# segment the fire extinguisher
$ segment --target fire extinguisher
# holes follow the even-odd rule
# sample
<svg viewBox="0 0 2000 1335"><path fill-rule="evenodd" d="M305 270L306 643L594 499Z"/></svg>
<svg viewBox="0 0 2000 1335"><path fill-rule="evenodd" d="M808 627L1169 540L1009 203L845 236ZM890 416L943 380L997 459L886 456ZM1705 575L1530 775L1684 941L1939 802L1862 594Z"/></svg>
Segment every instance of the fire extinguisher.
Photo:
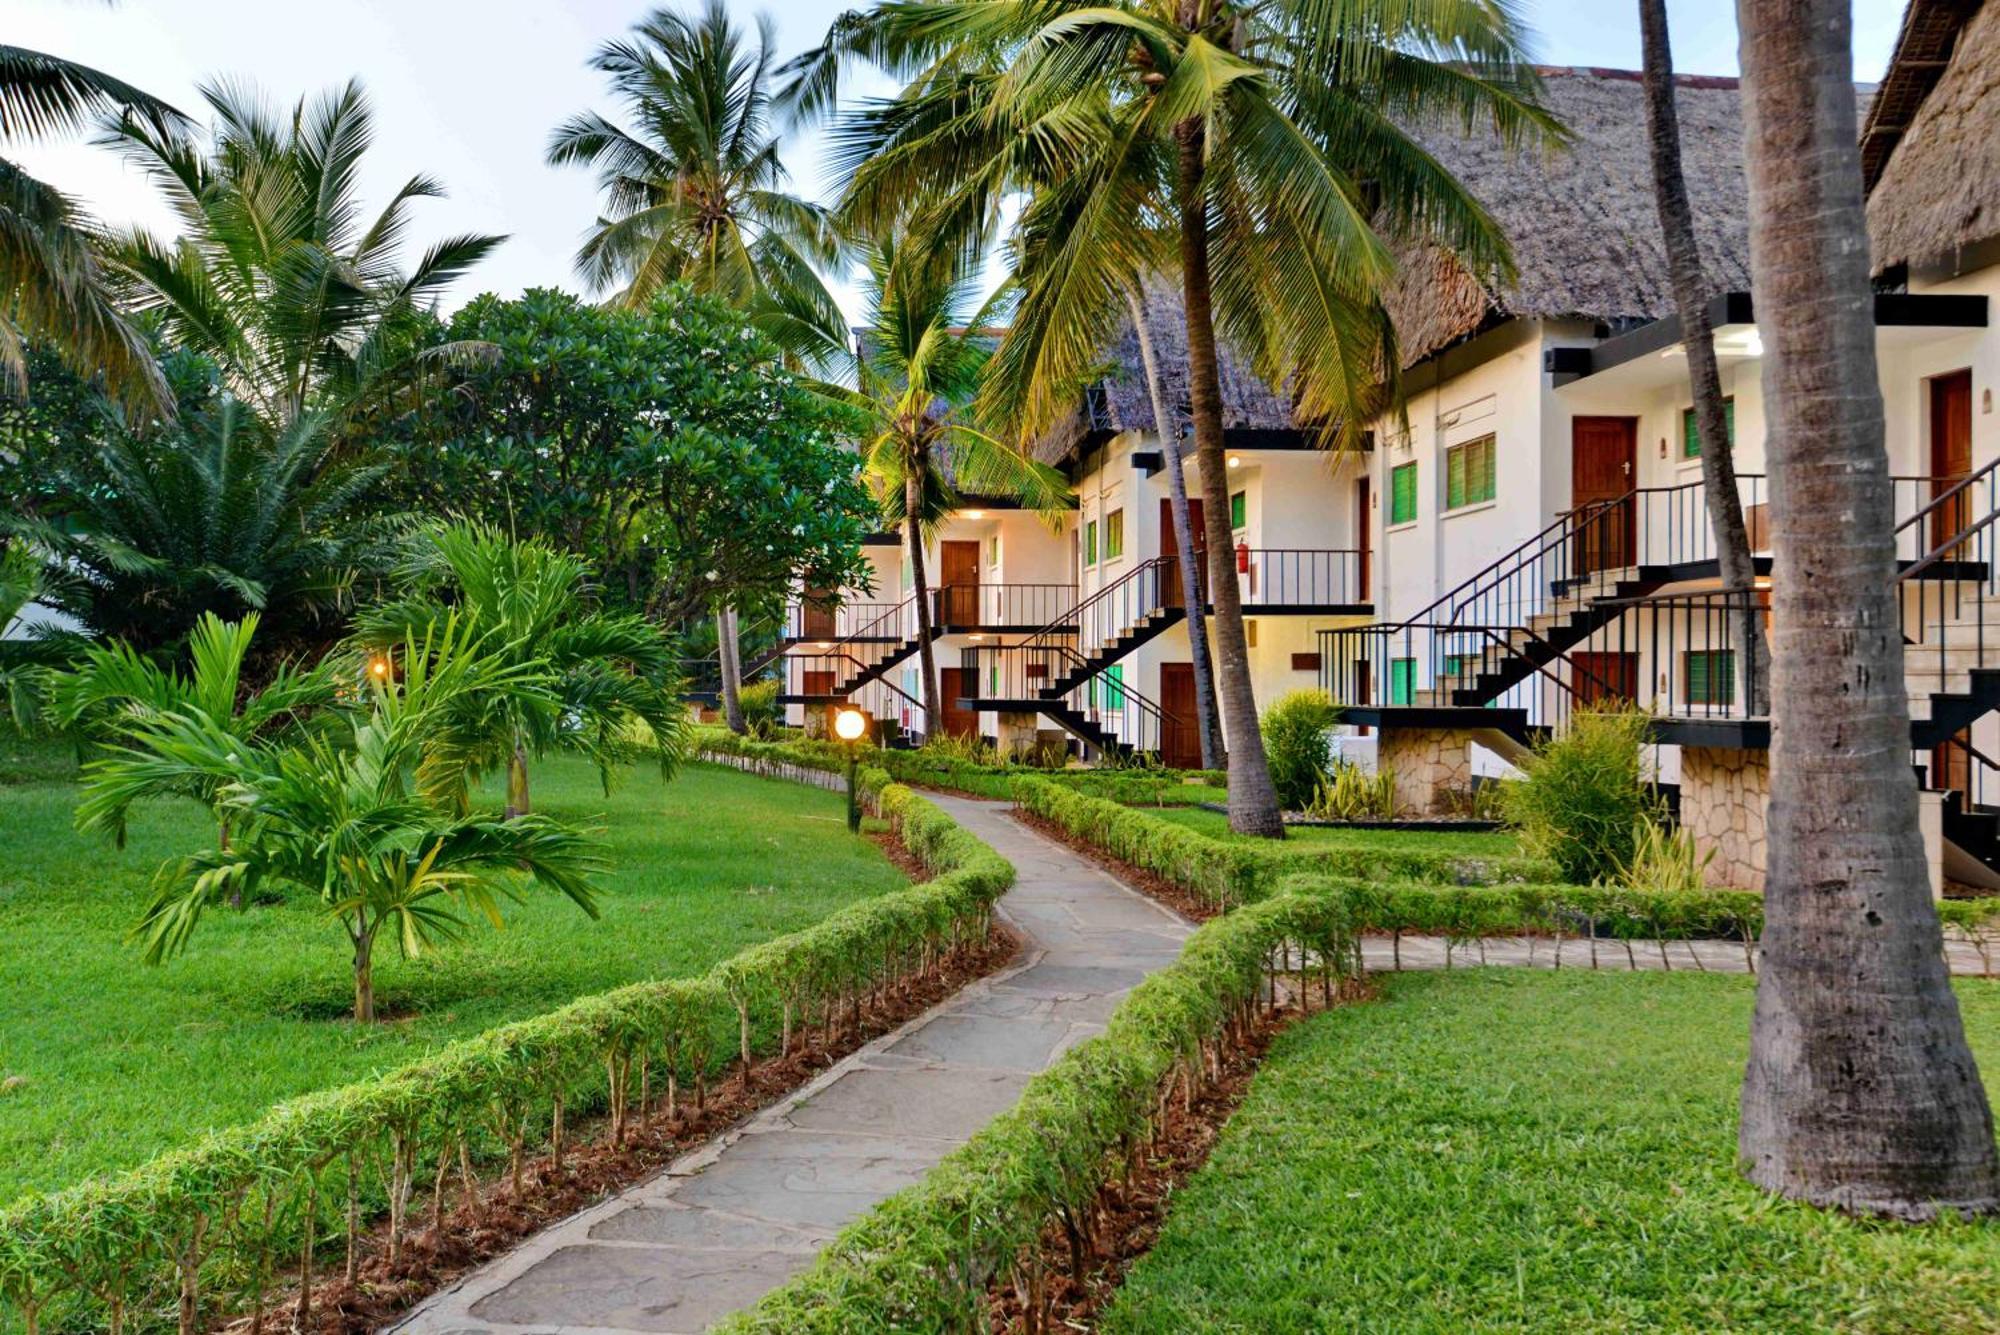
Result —
<svg viewBox="0 0 2000 1335"><path fill-rule="evenodd" d="M1251 568L1250 559L1250 551L1246 541L1239 540L1235 550L1236 560L1236 569L1239 574L1248 574Z"/></svg>

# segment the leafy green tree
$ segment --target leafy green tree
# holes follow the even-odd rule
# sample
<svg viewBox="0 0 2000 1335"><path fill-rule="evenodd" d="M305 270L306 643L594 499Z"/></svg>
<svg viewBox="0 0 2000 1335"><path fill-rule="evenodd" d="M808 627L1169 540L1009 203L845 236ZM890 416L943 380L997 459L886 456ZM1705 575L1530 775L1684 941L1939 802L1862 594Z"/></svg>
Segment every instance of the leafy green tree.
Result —
<svg viewBox="0 0 2000 1335"><path fill-rule="evenodd" d="M455 373L452 391L430 401L398 445L395 477L411 510L465 515L521 536L537 538L588 560L608 602L674 626L726 604L753 605L780 598L793 586L840 587L867 579L861 544L877 517L854 460L833 438L845 422L818 396L777 366L777 350L727 304L675 285L637 309L594 306L566 293L534 289L515 301L481 296L456 314L446 334L491 348L490 358Z"/></svg>
<svg viewBox="0 0 2000 1335"><path fill-rule="evenodd" d="M128 115L109 125L102 139L155 182L179 226L173 241L135 229L106 239L107 259L136 309L157 314L166 342L203 352L221 368L227 385L275 433L317 413L337 435L423 380L426 369L477 350L433 343L428 312L433 301L505 238L462 234L433 243L407 273L399 266L414 201L443 195L439 181L425 174L409 178L371 219L356 196L374 132L372 116L358 81L298 104L281 118L245 88L212 84L201 91L215 119L207 140Z"/></svg>
<svg viewBox="0 0 2000 1335"><path fill-rule="evenodd" d="M924 558L925 542L962 503L962 495L1007 495L1041 512L1072 508L1073 497L1063 476L977 427L968 411L987 352L967 328L977 328L974 276L950 273L926 255L910 253L892 237L877 244L866 289L869 310L867 330L855 366L858 389L826 391L859 412L858 445L886 522L902 527L917 616L920 669L928 737L942 737L941 707L932 636L933 618Z"/></svg>
<svg viewBox="0 0 2000 1335"><path fill-rule="evenodd" d="M1437 242L1481 273L1506 272L1505 240L1485 210L1404 129L1410 121L1486 122L1512 141L1555 132L1538 105L1523 33L1510 9L1476 0L1328 5L1318 0L1001 4L916 0L842 18L824 47L794 64L794 98L806 109L828 103L842 62L869 59L910 77L901 97L863 110L841 137L841 167L852 177L843 207L860 223L909 213L946 248L971 235L1012 196L1026 195L1015 247L1021 297L1009 335L995 359L994 396L1031 435L1063 418L1125 310L1133 279L1153 266L1179 273L1184 298L1193 438L1205 496L1218 685L1229 750L1231 828L1277 838L1283 829L1259 734L1239 592L1231 569L1218 339L1225 335L1333 441L1352 441L1394 396L1395 341L1379 298L1393 271L1390 238Z"/></svg>
<svg viewBox="0 0 2000 1335"><path fill-rule="evenodd" d="M177 788L211 784L236 833L229 848L212 848L165 862L156 876L153 896L135 932L150 963L183 951L210 905L241 898L267 882L295 886L315 896L344 932L351 951L355 1021L375 1019L374 950L385 932L406 956L418 955L465 930L468 910L499 925L503 900L520 897L526 880L552 888L595 917L597 900L589 877L603 866L588 833L541 815L504 820L488 813L464 813L450 795L460 763L438 745L467 706L520 695L547 697L550 680L544 665L490 652L490 638L464 623L448 623L402 648L393 671L376 680L361 707L333 715L336 726L280 741L244 738L196 705L145 719L104 758L89 764L77 823L85 830L115 829L136 797Z"/></svg>
<svg viewBox="0 0 2000 1335"><path fill-rule="evenodd" d="M53 677L49 690L52 721L93 740L114 745L144 733L166 716L199 712L215 728L247 744L298 725L336 702L335 678L327 661L302 669L281 663L267 682L253 691L245 679L245 668L260 622L254 611L234 624L203 612L188 637L185 666L160 663L121 639L87 646L73 667ZM190 796L208 806L218 819L218 848L229 849L231 811L221 803L222 783L212 775L184 776L159 789L126 788L123 805L107 805L100 811L99 826L111 829L122 847L129 802L143 797Z"/></svg>
<svg viewBox="0 0 2000 1335"><path fill-rule="evenodd" d="M464 761L450 796L462 807L478 774L503 767L507 774L507 818L514 819L530 810L529 755L557 746L580 751L597 760L608 787L610 764L634 730L650 737L665 775L682 756L688 732L670 645L654 624L641 615L601 612L584 560L539 542L514 540L475 522L428 527L412 539L399 598L364 610L357 618L356 641L381 653L438 632L455 618L490 634L489 656L524 668L539 664L551 677L547 692L464 699L438 721L450 735L450 751Z"/></svg>
<svg viewBox="0 0 2000 1335"><path fill-rule="evenodd" d="M103 374L111 392L137 411L165 411L172 405L145 338L123 311L92 238L96 227L69 198L5 158L0 158L0 377L18 392L29 384L28 341L46 340L71 368L84 375ZM114 77L69 60L13 46L0 46L0 143L34 143L79 130L97 117L118 112L164 136L177 133L187 125L180 112Z"/></svg>
<svg viewBox="0 0 2000 1335"><path fill-rule="evenodd" d="M42 724L47 696L57 671L81 649L81 638L41 623L31 623L25 613L40 596L41 563L29 548L16 544L0 549L0 713L21 733L33 732Z"/></svg>

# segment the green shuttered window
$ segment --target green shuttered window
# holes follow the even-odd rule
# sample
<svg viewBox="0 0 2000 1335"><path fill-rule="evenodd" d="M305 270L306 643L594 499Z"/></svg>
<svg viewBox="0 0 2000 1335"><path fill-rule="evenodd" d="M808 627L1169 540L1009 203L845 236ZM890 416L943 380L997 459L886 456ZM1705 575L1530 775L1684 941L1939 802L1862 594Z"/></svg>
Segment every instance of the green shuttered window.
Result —
<svg viewBox="0 0 2000 1335"><path fill-rule="evenodd" d="M1111 510L1105 518L1104 553L1106 560L1120 559L1124 552L1124 513L1122 509Z"/></svg>
<svg viewBox="0 0 2000 1335"><path fill-rule="evenodd" d="M1682 457L1686 459L1700 458L1702 452L1698 424L1694 408L1691 406L1683 410L1683 442ZM1736 436L1733 398L1725 398L1724 403L1727 436L1733 447Z"/></svg>
<svg viewBox="0 0 2000 1335"><path fill-rule="evenodd" d="M1397 658L1390 661L1389 702L1392 706L1406 706L1412 704L1414 699L1416 676L1416 660L1412 658Z"/></svg>
<svg viewBox="0 0 2000 1335"><path fill-rule="evenodd" d="M1694 705L1727 705L1734 701L1734 652L1730 650L1688 651L1684 656L1684 674L1687 703Z"/></svg>
<svg viewBox="0 0 2000 1335"><path fill-rule="evenodd" d="M1230 500L1232 530L1241 530L1247 526L1247 492L1237 491L1232 494Z"/></svg>
<svg viewBox="0 0 2000 1335"><path fill-rule="evenodd" d="M1084 531L1083 554L1083 561L1086 566L1096 565L1097 561L1097 522L1093 520L1086 523Z"/></svg>
<svg viewBox="0 0 2000 1335"><path fill-rule="evenodd" d="M1495 436L1489 435L1449 448L1446 457L1446 506L1447 510L1494 500L1496 493L1496 461Z"/></svg>
<svg viewBox="0 0 2000 1335"><path fill-rule="evenodd" d="M1413 521L1417 516L1417 464L1412 462L1394 467L1390 475L1391 506L1389 522L1392 526Z"/></svg>

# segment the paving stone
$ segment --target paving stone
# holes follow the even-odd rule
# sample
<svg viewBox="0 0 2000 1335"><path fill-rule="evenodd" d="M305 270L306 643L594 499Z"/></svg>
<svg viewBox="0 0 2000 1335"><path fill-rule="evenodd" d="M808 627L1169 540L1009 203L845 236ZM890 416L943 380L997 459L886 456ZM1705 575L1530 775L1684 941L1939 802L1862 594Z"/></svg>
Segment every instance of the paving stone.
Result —
<svg viewBox="0 0 2000 1335"><path fill-rule="evenodd" d="M1009 1019L986 1015L962 1014L941 1016L888 1047L887 1053L978 1067L1035 1072L1044 1068L1059 1045L1072 1034L1073 1026L1068 1020L1019 1018Z"/></svg>
<svg viewBox="0 0 2000 1335"><path fill-rule="evenodd" d="M588 1237L594 1241L647 1243L652 1245L731 1250L755 1250L816 1251L826 1240L827 1234L821 1230L786 1227L764 1219L736 1218L723 1211L664 1204L640 1204L612 1215L588 1229Z"/></svg>
<svg viewBox="0 0 2000 1335"><path fill-rule="evenodd" d="M916 1137L958 1142L1015 1102L1026 1079L1026 1074L950 1068L926 1068L904 1071L880 1071L853 1068L795 1108L787 1118L795 1126L810 1129L863 1131L869 1134L899 1138Z"/></svg>
<svg viewBox="0 0 2000 1335"><path fill-rule="evenodd" d="M484 1321L547 1328L593 1327L641 1332L696 1332L751 1301L808 1264L811 1256L795 1252L692 1250L625 1247L585 1244L556 1250L509 1284L472 1304L471 1315Z"/></svg>
<svg viewBox="0 0 2000 1335"><path fill-rule="evenodd" d="M996 984L996 989L1053 997L1099 997L1126 991L1144 978L1148 970L1095 965L1080 965L1044 962Z"/></svg>

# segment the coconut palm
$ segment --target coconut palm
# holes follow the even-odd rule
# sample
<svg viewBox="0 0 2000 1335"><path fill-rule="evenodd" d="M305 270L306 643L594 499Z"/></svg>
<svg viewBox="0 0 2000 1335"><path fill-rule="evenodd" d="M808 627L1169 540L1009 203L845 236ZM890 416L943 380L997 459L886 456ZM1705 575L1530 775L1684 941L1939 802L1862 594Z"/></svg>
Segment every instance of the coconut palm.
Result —
<svg viewBox="0 0 2000 1335"><path fill-rule="evenodd" d="M86 768L86 789L77 820L85 830L114 828L137 796L207 784L238 833L230 845L167 861L156 873L153 896L135 932L150 963L184 950L210 905L244 896L267 882L297 886L318 897L328 916L340 922L351 949L355 1021L375 1019L374 950L385 931L408 957L462 933L469 912L500 923L502 899L519 897L524 879L549 886L595 917L595 895L588 878L603 865L586 833L540 815L511 820L466 812L424 781L440 758L439 743L466 705L546 693L551 680L544 665L490 652L495 640L465 623L447 623L401 647L394 670L376 678L363 708L334 716L339 728L309 731L286 742L246 739L197 705L159 715L135 725L126 740Z"/></svg>
<svg viewBox="0 0 2000 1335"><path fill-rule="evenodd" d="M215 119L206 141L127 115L108 125L101 139L154 181L180 227L173 241L135 229L107 239L106 256L136 309L157 313L166 341L207 354L223 369L227 385L276 431L315 411L330 417L335 435L435 362L470 353L466 348L427 346L426 314L447 288L505 238L471 234L449 237L430 246L407 273L399 266L415 200L443 195L439 181L423 174L408 179L372 218L357 197L363 161L375 135L372 115L360 83L352 81L337 90L298 102L287 116L275 115L251 90L235 85L206 85L201 92Z"/></svg>
<svg viewBox="0 0 2000 1335"><path fill-rule="evenodd" d="M282 663L259 689L247 689L245 670L260 620L253 611L234 624L204 612L188 637L184 667L159 662L120 640L88 645L72 668L55 676L49 690L52 722L110 745L143 734L169 715L200 713L212 726L247 744L294 726L336 702L335 679L327 661L302 670ZM230 811L219 802L222 784L211 775L189 776L162 788L128 787L122 792L123 804L103 806L96 819L97 827L111 829L122 847L127 811L132 800L169 795L191 796L212 809L218 819L218 848L230 847Z"/></svg>
<svg viewBox="0 0 2000 1335"><path fill-rule="evenodd" d="M494 636L487 652L505 662L543 665L552 680L548 693L463 700L444 722L461 765L449 788L452 799L463 806L471 782L482 772L504 768L507 775L506 815L511 819L530 810L529 757L557 746L595 758L608 784L609 766L632 734L649 738L665 777L682 756L688 738L685 711L680 705L671 642L644 616L599 611L585 560L537 541L520 542L476 523L463 521L426 528L411 539L399 597L358 614L354 640L365 647L384 652L460 618Z"/></svg>
<svg viewBox="0 0 2000 1335"><path fill-rule="evenodd" d="M1283 834L1259 736L1239 594L1229 564L1218 337L1228 336L1331 442L1351 442L1393 397L1397 359L1380 295L1393 272L1390 241L1430 240L1452 249L1477 273L1505 276L1507 247L1489 215L1403 128L1410 121L1484 122L1509 142L1555 131L1537 104L1522 34L1508 9L1472 0L1330 6L1316 1L1015 5L922 0L843 20L825 47L794 69L804 106L824 99L830 65L871 58L911 77L900 99L850 120L839 143L857 220L925 199L920 227L962 237L1017 192L1028 194L1014 247L1022 294L1013 327L995 359L995 399L1013 408L1026 431L1042 430L1065 414L1122 317L1132 281L1161 260L1181 279L1187 328L1194 445L1205 494L1218 683L1229 749L1231 826L1240 833Z"/></svg>
<svg viewBox="0 0 2000 1335"><path fill-rule="evenodd" d="M933 622L924 557L925 545L966 496L1009 496L1043 513L1072 508L1072 494L1061 475L978 427L968 411L988 355L977 334L976 278L966 272L949 273L926 254L912 254L892 236L874 246L865 290L869 318L854 368L856 390L830 390L860 416L859 445L866 472L882 503L885 522L902 528L912 578L927 736L941 736L941 708L932 638Z"/></svg>
<svg viewBox="0 0 2000 1335"><path fill-rule="evenodd" d="M1758 1186L1811 1203L1908 1219L2000 1209L1993 1120L1948 976L1920 826L1895 583L1894 513L1877 366L1868 242L1853 90L1851 15L1846 0L1739 0L1752 276L1762 343L1775 574L1772 583L1772 728L1765 924L1739 1130L1739 1161Z"/></svg>
<svg viewBox="0 0 2000 1335"><path fill-rule="evenodd" d="M96 227L68 197L0 157L0 294L0 376L15 390L26 388L26 340L47 341L80 376L103 374L108 388L131 408L170 412L171 400L145 339L120 309L94 245ZM35 142L78 130L104 114L123 113L165 137L186 125L180 112L114 77L78 63L18 47L0 46L0 142Z"/></svg>

